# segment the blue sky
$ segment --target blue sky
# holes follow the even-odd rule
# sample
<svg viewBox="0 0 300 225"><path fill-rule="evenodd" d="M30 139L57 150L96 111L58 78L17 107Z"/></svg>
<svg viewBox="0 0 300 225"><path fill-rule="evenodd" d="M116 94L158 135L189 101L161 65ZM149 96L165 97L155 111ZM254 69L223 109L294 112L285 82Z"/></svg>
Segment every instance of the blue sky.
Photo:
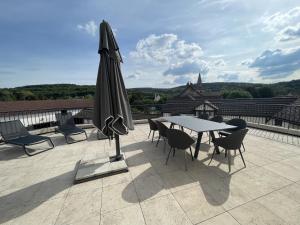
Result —
<svg viewBox="0 0 300 225"><path fill-rule="evenodd" d="M195 81L200 71L204 82L226 81L241 82L257 82L270 83L295 79L300 79L300 2L295 0L252 0L204 0L190 1L175 0L171 1L153 0L141 1L87 0L26 0L2 0L0 6L0 87L11 87L36 84L69 83L82 84L95 84L99 62L98 47L99 36L98 27L102 19L107 20L111 25L116 35L124 61L122 69L126 87L171 87L184 84L188 81Z"/></svg>

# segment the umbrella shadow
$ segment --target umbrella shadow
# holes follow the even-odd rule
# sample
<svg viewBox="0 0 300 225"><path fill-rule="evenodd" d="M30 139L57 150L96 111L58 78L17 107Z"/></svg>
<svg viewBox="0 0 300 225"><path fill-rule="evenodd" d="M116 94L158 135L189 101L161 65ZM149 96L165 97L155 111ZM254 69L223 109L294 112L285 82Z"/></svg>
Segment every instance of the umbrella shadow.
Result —
<svg viewBox="0 0 300 225"><path fill-rule="evenodd" d="M130 182L123 191L122 196L126 201L136 203L137 200L132 201L130 197L131 189L132 185L135 184L142 187L143 190L136 190L143 193L139 195L139 201L143 201L151 198L158 193L166 189L170 190L170 189L197 183L201 189L208 203L212 205L217 206L224 204L228 200L230 193L230 184L232 175L240 170L238 170L233 173L229 173L221 169L220 165L227 163L227 159L223 160L224 156L221 151L222 156L214 158L216 166L210 166L206 165L208 160L211 158L211 153L209 153L209 145L201 143L201 151L206 152L206 157L200 160L189 161L191 157L188 157L188 171L184 171L184 158L183 151L178 154L177 152L175 158L171 157L168 164L163 166L170 167L170 171L166 172L166 173L180 171L179 175L186 174L187 179L175 179L171 182L165 182L164 179L157 176L152 172L156 170L152 160L147 159L147 153L148 149L141 149L140 146L148 146L146 142L142 140L142 142L129 145L125 148L128 152L140 149L143 151L127 158L130 167L141 166L141 165L150 163L152 165L145 170ZM163 153L163 145L157 149L152 144L152 151L161 151L157 154L162 154L164 155L158 156L162 161L164 165L167 153ZM234 158L232 155L232 163L234 163ZM173 160L177 157L178 160ZM174 171L171 170L174 166ZM178 171L178 165L180 169Z"/></svg>
<svg viewBox="0 0 300 225"><path fill-rule="evenodd" d="M150 140L150 142L146 140L144 141L138 142L123 146L122 147L122 152L130 152L140 150L144 151L142 152L152 149L153 151L153 142L152 144Z"/></svg>
<svg viewBox="0 0 300 225"><path fill-rule="evenodd" d="M71 170L58 176L56 176L50 179L31 185L0 197L0 213L1 215L0 220L0 224L7 222L15 218L17 218L33 210L51 198L56 198L54 197L72 186L73 178L75 174L75 170Z"/></svg>

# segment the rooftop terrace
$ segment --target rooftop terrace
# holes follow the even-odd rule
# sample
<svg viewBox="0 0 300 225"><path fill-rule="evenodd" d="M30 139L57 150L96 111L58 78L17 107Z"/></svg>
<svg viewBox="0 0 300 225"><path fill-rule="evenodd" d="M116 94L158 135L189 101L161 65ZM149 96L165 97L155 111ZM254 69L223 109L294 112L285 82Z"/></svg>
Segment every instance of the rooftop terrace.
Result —
<svg viewBox="0 0 300 225"><path fill-rule="evenodd" d="M208 163L212 152L212 146L209 146L205 134L198 160L188 162L188 171L184 171L184 158L182 152L177 152L175 157L171 157L167 167L165 164L166 154L161 143L158 148L147 138L149 130L147 124L135 125L135 130L128 135L121 137L121 144L130 172L79 184L73 185L76 164L82 158L87 159L114 153L114 141L110 146L108 140L97 140L95 129L88 129L89 140L69 145L65 143L63 136L51 133L49 135L56 144L55 148L32 157L27 157L20 148L0 144L0 224L19 225L35 224L52 225L76 225L123 224L134 225L151 224L175 225L192 224L213 225L228 224L232 225L245 224L299 224L300 218L300 147L273 140L269 134L267 138L255 136L257 131L253 130L246 136L245 142L246 152L243 154L248 168L243 168L243 163L237 152L232 158L232 172L228 173L227 161L224 157L224 152L217 156L208 167Z"/></svg>

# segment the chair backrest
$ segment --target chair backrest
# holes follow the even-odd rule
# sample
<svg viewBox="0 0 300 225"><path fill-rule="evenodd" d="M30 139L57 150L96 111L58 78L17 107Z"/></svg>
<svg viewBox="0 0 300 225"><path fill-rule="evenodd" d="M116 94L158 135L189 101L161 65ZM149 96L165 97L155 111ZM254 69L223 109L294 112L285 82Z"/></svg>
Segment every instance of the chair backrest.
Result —
<svg viewBox="0 0 300 225"><path fill-rule="evenodd" d="M150 130L157 130L158 129L156 121L151 120L153 119L148 119L148 123L149 123Z"/></svg>
<svg viewBox="0 0 300 225"><path fill-rule="evenodd" d="M71 112L69 112L65 114L59 113L55 114L56 120L58 121L58 125L59 127L70 126L75 126L74 118L73 117Z"/></svg>
<svg viewBox="0 0 300 225"><path fill-rule="evenodd" d="M247 126L247 124L245 120L239 118L235 118L233 119L232 119L226 122L228 125L232 125L237 127L233 129L231 130L236 130L245 129Z"/></svg>
<svg viewBox="0 0 300 225"><path fill-rule="evenodd" d="M235 131L227 136L228 137L222 138L222 142L221 147L222 147L229 150L230 149L240 149L241 147L241 145L248 131L248 129L242 129Z"/></svg>
<svg viewBox="0 0 300 225"><path fill-rule="evenodd" d="M14 120L10 121L0 122L0 133L3 139L5 140L9 140L13 139L30 135L20 120Z"/></svg>
<svg viewBox="0 0 300 225"><path fill-rule="evenodd" d="M221 123L223 122L223 117L219 115L213 117L209 120L211 121Z"/></svg>
<svg viewBox="0 0 300 225"><path fill-rule="evenodd" d="M166 125L159 121L156 121L157 126L160 136L165 137L167 137L167 133L169 129Z"/></svg>
<svg viewBox="0 0 300 225"><path fill-rule="evenodd" d="M169 129L167 133L168 144L171 146L169 147L181 149L185 149L191 146L194 142L194 141L189 135L182 131L177 129Z"/></svg>
<svg viewBox="0 0 300 225"><path fill-rule="evenodd" d="M198 118L208 120L209 119L209 115L206 113L200 113L198 116Z"/></svg>

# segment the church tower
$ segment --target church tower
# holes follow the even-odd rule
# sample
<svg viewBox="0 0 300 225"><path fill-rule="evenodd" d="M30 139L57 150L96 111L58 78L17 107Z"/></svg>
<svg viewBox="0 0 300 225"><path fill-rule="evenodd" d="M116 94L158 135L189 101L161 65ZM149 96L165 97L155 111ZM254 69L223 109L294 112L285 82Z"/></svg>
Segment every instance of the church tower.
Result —
<svg viewBox="0 0 300 225"><path fill-rule="evenodd" d="M196 84L199 89L203 88L202 87L202 80L200 72L198 76L197 84Z"/></svg>

